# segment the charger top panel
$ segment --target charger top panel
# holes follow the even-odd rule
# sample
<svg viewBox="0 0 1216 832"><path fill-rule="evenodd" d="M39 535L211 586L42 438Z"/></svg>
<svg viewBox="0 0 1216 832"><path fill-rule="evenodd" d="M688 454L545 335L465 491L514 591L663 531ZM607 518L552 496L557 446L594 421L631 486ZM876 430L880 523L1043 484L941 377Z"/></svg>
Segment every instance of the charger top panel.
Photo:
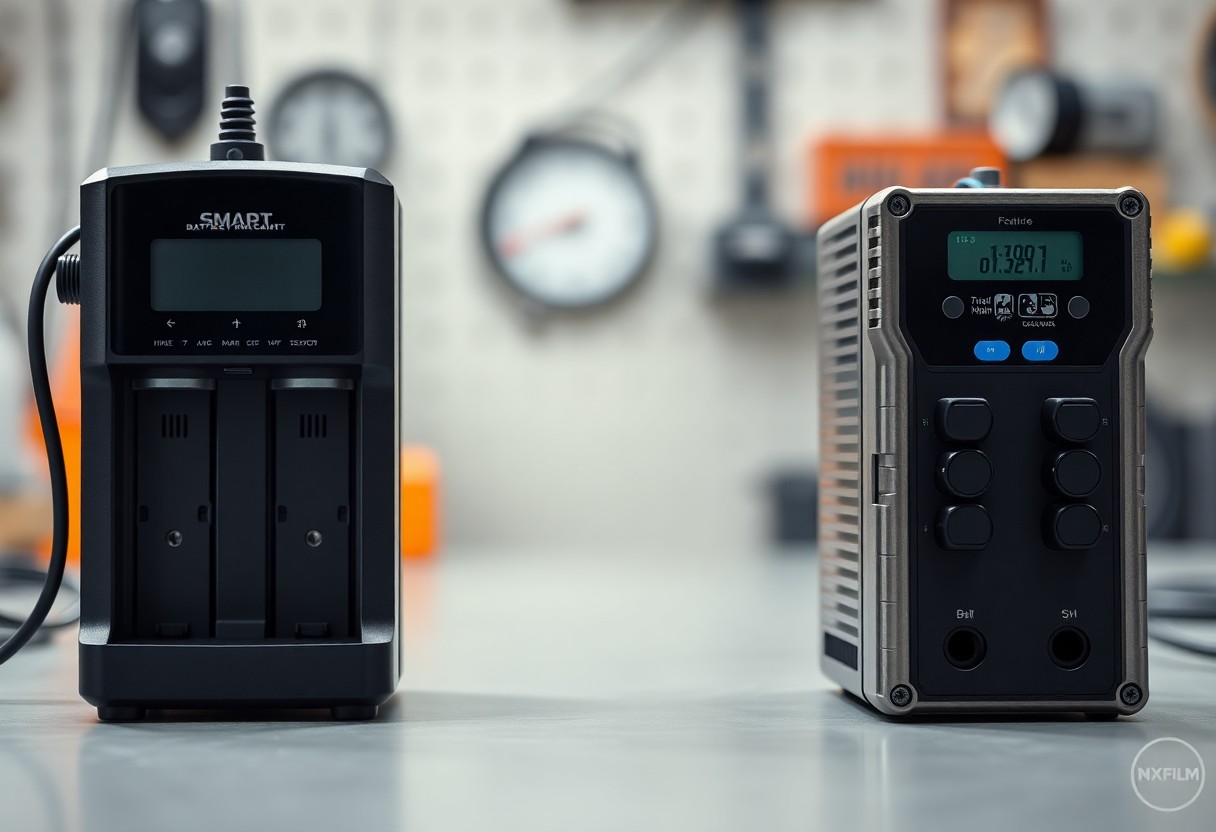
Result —
<svg viewBox="0 0 1216 832"><path fill-rule="evenodd" d="M364 254L363 179L351 176L330 176L309 171L212 169L202 172L188 171L116 178L109 185L107 225L107 278L110 346L114 353L127 356L212 356L220 362L256 362L260 357L353 355L361 351L361 306Z"/></svg>

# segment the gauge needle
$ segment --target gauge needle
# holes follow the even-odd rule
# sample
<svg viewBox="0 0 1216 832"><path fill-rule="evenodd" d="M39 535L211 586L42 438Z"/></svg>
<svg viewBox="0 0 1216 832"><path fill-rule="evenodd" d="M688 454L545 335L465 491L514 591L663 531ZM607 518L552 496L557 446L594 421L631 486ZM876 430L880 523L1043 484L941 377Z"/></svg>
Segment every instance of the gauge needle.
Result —
<svg viewBox="0 0 1216 832"><path fill-rule="evenodd" d="M570 210L556 218L513 232L500 239L498 248L502 256L512 258L523 253L539 242L569 233L583 226L587 219L587 212L582 208Z"/></svg>

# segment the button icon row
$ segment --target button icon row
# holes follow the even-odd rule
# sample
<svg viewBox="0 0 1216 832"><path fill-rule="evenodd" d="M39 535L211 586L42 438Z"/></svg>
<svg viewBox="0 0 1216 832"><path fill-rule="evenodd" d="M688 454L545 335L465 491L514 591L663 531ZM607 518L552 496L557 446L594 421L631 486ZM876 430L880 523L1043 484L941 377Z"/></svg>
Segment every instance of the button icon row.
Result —
<svg viewBox="0 0 1216 832"><path fill-rule="evenodd" d="M973 352L977 359L984 362L1002 362L1009 358L1011 351L1010 345L1006 341L1000 340L980 340L974 345ZM1024 359L1033 362L1047 362L1054 361L1059 355L1059 347L1054 341L1046 340L1026 341L1022 346L1021 353Z"/></svg>
<svg viewBox="0 0 1216 832"><path fill-rule="evenodd" d="M1057 317L1059 305L1058 295L1052 293L1022 293L1017 296L1017 316L1024 319L1051 319ZM979 309L973 308L973 314L991 314L997 321L1004 322L1010 320L1015 316L1014 301L1016 296L1006 293L998 293L991 296L991 304L988 297L973 298L973 304L979 304ZM966 302L958 296L952 295L945 298L942 303L942 312L948 319L958 319L966 312ZM1075 319L1082 319L1088 315L1091 307L1087 298L1079 295L1073 297L1068 301L1067 308L1069 315Z"/></svg>
<svg viewBox="0 0 1216 832"><path fill-rule="evenodd" d="M300 318L295 323L297 328L303 329L308 327L308 323L306 319ZM231 326L235 329L239 329L244 322L237 317L230 322ZM171 329L178 323L174 318L170 318L165 321L165 325Z"/></svg>

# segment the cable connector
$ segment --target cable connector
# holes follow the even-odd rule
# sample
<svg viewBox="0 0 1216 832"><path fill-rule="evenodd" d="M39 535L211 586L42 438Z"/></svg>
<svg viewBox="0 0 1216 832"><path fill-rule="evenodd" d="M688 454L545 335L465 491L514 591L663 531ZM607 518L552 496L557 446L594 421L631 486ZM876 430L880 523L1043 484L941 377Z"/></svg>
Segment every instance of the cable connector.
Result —
<svg viewBox="0 0 1216 832"><path fill-rule="evenodd" d="M221 106L221 116L219 134L219 141L211 144L210 159L216 161L264 160L264 146L256 140L254 112L254 104L247 86L241 85L228 85L225 91L225 97Z"/></svg>
<svg viewBox="0 0 1216 832"><path fill-rule="evenodd" d="M55 276L56 292L59 302L66 304L79 305L81 301L80 259L78 255L72 254L66 254L59 257L56 263Z"/></svg>

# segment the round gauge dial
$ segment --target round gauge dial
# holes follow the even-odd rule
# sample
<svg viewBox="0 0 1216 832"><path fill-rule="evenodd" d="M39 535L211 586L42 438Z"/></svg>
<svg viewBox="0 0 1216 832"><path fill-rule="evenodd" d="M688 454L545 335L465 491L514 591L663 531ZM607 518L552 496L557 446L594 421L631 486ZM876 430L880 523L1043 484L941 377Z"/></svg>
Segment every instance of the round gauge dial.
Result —
<svg viewBox="0 0 1216 832"><path fill-rule="evenodd" d="M989 125L993 139L1009 158L1016 161L1030 160L1044 153L1052 143L1060 117L1060 95L1056 80L1046 71L1022 72L1011 77L998 96L991 111Z"/></svg>
<svg viewBox="0 0 1216 832"><path fill-rule="evenodd" d="M319 71L302 76L291 83L274 103L269 118L268 143L274 156L283 161L320 163L357 167L380 168L388 157L392 143L391 119L383 99L371 85L350 73L339 71Z"/></svg>
<svg viewBox="0 0 1216 832"><path fill-rule="evenodd" d="M616 297L642 275L657 243L656 214L653 201L633 158L583 138L531 138L496 177L487 194L482 215L483 242L496 269L516 289L546 306L576 308L592 306Z"/></svg>
<svg viewBox="0 0 1216 832"><path fill-rule="evenodd" d="M993 104L989 119L989 128L992 139L1010 160L1017 162L1031 160L1041 155L1075 150L1082 133L1082 123L1085 118L1080 89L1076 83L1049 70L1031 69L1017 72L1010 76Z"/></svg>

